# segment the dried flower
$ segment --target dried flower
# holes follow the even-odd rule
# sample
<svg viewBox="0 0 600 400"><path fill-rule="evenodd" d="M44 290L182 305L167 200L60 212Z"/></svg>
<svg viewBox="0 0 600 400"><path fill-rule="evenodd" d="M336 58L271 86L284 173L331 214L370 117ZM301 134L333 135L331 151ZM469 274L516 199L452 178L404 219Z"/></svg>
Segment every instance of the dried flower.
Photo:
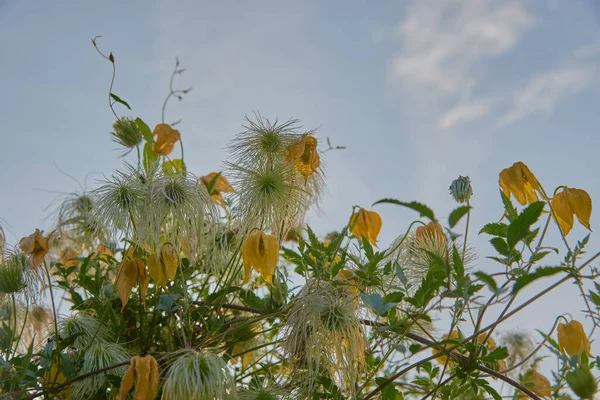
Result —
<svg viewBox="0 0 600 400"><path fill-rule="evenodd" d="M551 398L552 394L550 381L546 377L542 375L537 371L533 370L528 372L523 378L523 384L534 393L540 397ZM518 398L523 399L527 399L530 397L523 394Z"/></svg>
<svg viewBox="0 0 600 400"><path fill-rule="evenodd" d="M44 238L42 230L37 229L34 233L20 240L19 245L22 252L30 256L28 262L29 267L36 269L43 263L45 257L49 250L49 241L54 233L54 231Z"/></svg>

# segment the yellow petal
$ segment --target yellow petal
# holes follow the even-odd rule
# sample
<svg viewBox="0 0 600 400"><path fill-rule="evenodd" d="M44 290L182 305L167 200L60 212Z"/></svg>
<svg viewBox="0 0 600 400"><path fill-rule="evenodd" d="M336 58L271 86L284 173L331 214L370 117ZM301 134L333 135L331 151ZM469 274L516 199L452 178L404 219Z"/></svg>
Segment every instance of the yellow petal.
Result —
<svg viewBox="0 0 600 400"><path fill-rule="evenodd" d="M354 213L351 220L354 225L351 232L354 235L365 238L374 245L377 246L377 238L382 226L382 220L378 213L361 208L357 213Z"/></svg>
<svg viewBox="0 0 600 400"><path fill-rule="evenodd" d="M133 259L122 262L121 265L116 284L117 288L117 291L122 302L122 310L124 309L128 301L128 298L131 291L136 283L138 279L139 274L138 269L137 260Z"/></svg>
<svg viewBox="0 0 600 400"><path fill-rule="evenodd" d="M119 391L119 400L126 400L129 392L132 388L134 384L135 363L136 355L131 360L129 367L123 376L120 386Z"/></svg>
<svg viewBox="0 0 600 400"><path fill-rule="evenodd" d="M151 253L148 258L148 271L149 275L153 278L157 286L165 286L167 279L161 267L160 256L156 253Z"/></svg>
<svg viewBox="0 0 600 400"><path fill-rule="evenodd" d="M161 263L163 266L166 278L172 280L175 278L179 261L178 257L173 247L170 243L165 243L161 248Z"/></svg>
<svg viewBox="0 0 600 400"><path fill-rule="evenodd" d="M264 261L264 265L263 269L261 273L264 279L270 284L272 284L272 277L276 269L279 256L279 245L278 241L274 236L268 235L263 235L263 238L265 246Z"/></svg>
<svg viewBox="0 0 600 400"><path fill-rule="evenodd" d="M590 352L591 348L589 340L581 323L575 319L566 324L560 323L557 330L558 331L557 336L560 351L567 354L572 357L581 354L584 350L588 356L591 356Z"/></svg>
<svg viewBox="0 0 600 400"><path fill-rule="evenodd" d="M591 198L587 192L581 189L569 188L565 188L563 192L566 192L570 204L572 209L577 217L578 221L589 230L591 230L590 221L592 210L592 202Z"/></svg>
<svg viewBox="0 0 600 400"><path fill-rule="evenodd" d="M243 245L242 250L242 255L244 267L244 280L242 286L249 282L251 274L252 264L251 257L250 255L252 251L252 246L251 233L246 239Z"/></svg>
<svg viewBox="0 0 600 400"><path fill-rule="evenodd" d="M253 269L260 273L268 283L272 283L272 276L276 268L279 255L279 244L276 238L271 235L267 235L261 231L255 231L248 235L243 245L242 252L245 274L244 284L248 282L250 277L251 271Z"/></svg>
<svg viewBox="0 0 600 400"><path fill-rule="evenodd" d="M146 302L148 287L150 279L150 275L148 274L144 265L141 260L137 259L136 262L138 269L139 278L140 286L140 295L142 302L144 310L146 309Z"/></svg>
<svg viewBox="0 0 600 400"><path fill-rule="evenodd" d="M150 390L150 386L151 362L149 357L144 357L142 358L138 357L135 366L135 389L134 400L146 400L149 398Z"/></svg>
<svg viewBox="0 0 600 400"><path fill-rule="evenodd" d="M562 232L565 236L569 233L572 228L574 223L573 216L573 211L569 199L568 194L563 191L554 196L551 201L552 209L553 209L555 218Z"/></svg>
<svg viewBox="0 0 600 400"><path fill-rule="evenodd" d="M173 149L175 144L179 141L180 137L180 133L167 124L161 123L156 126L153 132L153 136L156 136L155 141L152 145L152 149L155 154L165 156L171 153Z"/></svg>
<svg viewBox="0 0 600 400"><path fill-rule="evenodd" d="M530 204L539 200L537 192L541 192L541 187L538 180L525 164L519 161L513 164L512 166L501 171L499 177L499 183L505 195L508 197L512 194L519 203L524 206L525 205Z"/></svg>

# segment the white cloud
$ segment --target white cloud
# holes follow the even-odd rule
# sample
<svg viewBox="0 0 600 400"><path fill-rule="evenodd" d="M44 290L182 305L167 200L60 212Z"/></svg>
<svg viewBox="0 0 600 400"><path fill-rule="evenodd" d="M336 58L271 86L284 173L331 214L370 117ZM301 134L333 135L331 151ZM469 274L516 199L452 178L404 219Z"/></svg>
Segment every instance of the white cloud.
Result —
<svg viewBox="0 0 600 400"><path fill-rule="evenodd" d="M457 124L457 123L475 120L486 116L490 111L490 103L485 100L476 100L470 102L461 104L451 109L443 115L439 122L439 126L446 129L450 128Z"/></svg>
<svg viewBox="0 0 600 400"><path fill-rule="evenodd" d="M550 113L567 97L585 90L595 78L597 71L596 66L568 66L533 75L525 85L519 90L515 92L510 110L501 118L500 125L506 126L516 122L532 114L539 113Z"/></svg>
<svg viewBox="0 0 600 400"><path fill-rule="evenodd" d="M459 95L463 98L468 97L478 83L477 72L487 60L503 55L512 49L518 42L520 38L534 23L532 16L527 12L520 1L498 2L491 0L469 0L465 1L445 0L441 2L414 2L407 8L406 16L396 29L401 46L401 53L392 60L391 79L397 82L404 81L417 84L420 93L430 96ZM422 86L428 90L423 92Z"/></svg>

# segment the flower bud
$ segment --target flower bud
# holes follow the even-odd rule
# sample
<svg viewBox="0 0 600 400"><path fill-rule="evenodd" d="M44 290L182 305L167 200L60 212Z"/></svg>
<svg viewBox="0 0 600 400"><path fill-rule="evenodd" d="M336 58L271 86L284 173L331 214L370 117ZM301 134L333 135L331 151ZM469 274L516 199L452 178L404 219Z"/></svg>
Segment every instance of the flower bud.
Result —
<svg viewBox="0 0 600 400"><path fill-rule="evenodd" d="M597 383L594 376L590 372L589 368L585 367L580 367L574 371L568 372L565 376L567 382L574 393L578 396L584 399L592 399L597 389Z"/></svg>
<svg viewBox="0 0 600 400"><path fill-rule="evenodd" d="M449 188L450 193L456 202L460 203L467 203L472 195L473 193L470 178L468 177L458 176L460 177L454 180Z"/></svg>

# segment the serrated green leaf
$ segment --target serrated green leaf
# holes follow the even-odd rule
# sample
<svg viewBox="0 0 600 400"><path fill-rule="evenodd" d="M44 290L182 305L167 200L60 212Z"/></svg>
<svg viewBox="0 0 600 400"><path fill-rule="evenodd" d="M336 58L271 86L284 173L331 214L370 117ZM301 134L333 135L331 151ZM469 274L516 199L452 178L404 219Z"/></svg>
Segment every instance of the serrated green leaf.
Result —
<svg viewBox="0 0 600 400"><path fill-rule="evenodd" d="M152 132L149 127L142 119L138 118L137 117L135 121L145 140L152 143L154 142L154 138L152 134Z"/></svg>
<svg viewBox="0 0 600 400"><path fill-rule="evenodd" d="M522 212L510 225L507 232L507 242L510 249L513 249L518 242L527 237L530 233L530 228L539 218L544 208L545 204L544 202L535 202L526 207Z"/></svg>
<svg viewBox="0 0 600 400"><path fill-rule="evenodd" d="M110 93L111 98L115 101L119 103L120 103L125 106L130 110L131 110L131 108L128 103L120 98L120 97L113 93Z"/></svg>
<svg viewBox="0 0 600 400"><path fill-rule="evenodd" d="M535 272L519 277L515 282L512 289L512 293L513 295L519 292L522 288L536 280L540 278L554 275L558 273L568 271L568 268L564 267L540 267Z"/></svg>
<svg viewBox="0 0 600 400"><path fill-rule="evenodd" d="M457 246L453 246L453 255L452 253L454 271L456 274L457 281L461 281L464 277L465 273L464 266L462 259L456 247Z"/></svg>
<svg viewBox="0 0 600 400"><path fill-rule="evenodd" d="M487 362L491 362L501 360L506 358L509 356L508 351L506 347L498 347L493 350L481 358L482 361Z"/></svg>
<svg viewBox="0 0 600 400"><path fill-rule="evenodd" d="M496 292L497 290L497 285L493 277L481 271L479 271L474 273L475 276L489 287L492 292Z"/></svg>
<svg viewBox="0 0 600 400"><path fill-rule="evenodd" d="M448 219L450 229L451 228L452 228L459 222L462 217L468 213L471 208L470 206L466 205L457 208L451 212Z"/></svg>
<svg viewBox="0 0 600 400"><path fill-rule="evenodd" d="M383 203L394 204L406 207L411 209L420 213L420 216L428 218L433 221L436 221L433 211L430 208L423 204L415 201L411 202L404 202L394 199L383 199L372 204L375 205Z"/></svg>
<svg viewBox="0 0 600 400"><path fill-rule="evenodd" d="M518 213L516 209L512 203L509 197L506 196L502 190L500 190L501 197L505 208L505 213L507 217L507 218L511 223L518 215Z"/></svg>
<svg viewBox="0 0 600 400"><path fill-rule="evenodd" d="M479 234L485 233L490 235L495 236L506 238L508 229L508 225L503 223L488 223L480 230Z"/></svg>
<svg viewBox="0 0 600 400"><path fill-rule="evenodd" d="M540 251L533 254L532 255L529 260L530 265L531 264L533 264L538 261L539 261L545 257L546 255L552 253L549 251Z"/></svg>
<svg viewBox="0 0 600 400"><path fill-rule="evenodd" d="M589 292L589 296L590 300L597 306L600 307L600 295L597 294L597 293L590 291Z"/></svg>

